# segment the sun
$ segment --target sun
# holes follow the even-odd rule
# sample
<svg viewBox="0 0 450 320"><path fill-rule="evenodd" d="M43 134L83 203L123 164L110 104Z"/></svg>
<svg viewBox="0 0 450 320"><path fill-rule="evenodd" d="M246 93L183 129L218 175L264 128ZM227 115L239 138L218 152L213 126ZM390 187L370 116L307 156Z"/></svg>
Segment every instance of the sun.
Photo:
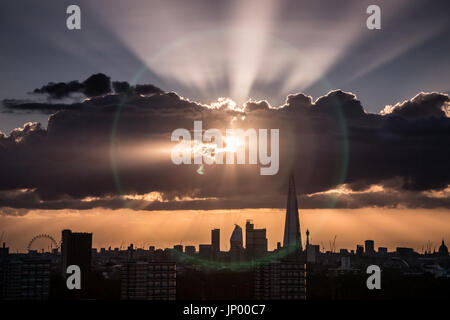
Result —
<svg viewBox="0 0 450 320"><path fill-rule="evenodd" d="M225 137L224 138L224 151L227 152L236 152L239 147L241 147L244 143L241 138L240 138L236 136L227 136Z"/></svg>

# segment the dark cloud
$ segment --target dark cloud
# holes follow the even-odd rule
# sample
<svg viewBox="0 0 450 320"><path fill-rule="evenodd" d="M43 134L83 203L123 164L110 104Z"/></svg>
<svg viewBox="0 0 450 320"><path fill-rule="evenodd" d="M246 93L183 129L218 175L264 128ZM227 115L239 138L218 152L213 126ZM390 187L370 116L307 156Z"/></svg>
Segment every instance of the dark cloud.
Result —
<svg viewBox="0 0 450 320"><path fill-rule="evenodd" d="M133 95L131 94L143 95L147 95L160 93L164 93L164 91L157 87L151 84L138 84L134 86L131 86L128 82L124 81L115 81L112 83L115 93L120 94L126 94Z"/></svg>
<svg viewBox="0 0 450 320"><path fill-rule="evenodd" d="M437 93L422 93L410 100L396 105L383 115L366 113L360 101L353 94L337 90L315 100L303 94L290 95L281 107L270 107L266 101L252 101L245 103L245 111L212 108L184 99L174 93L166 93L151 87L141 95L134 90L125 96L126 84L112 84L117 94L101 95L63 109L50 117L47 130L36 124L28 124L8 135L0 135L0 207L61 209L66 208L86 209L101 206L112 208L129 207L136 209L207 209L232 208L284 207L287 177L293 170L302 208L326 207L339 207L352 208L370 206L450 207L447 199L426 194L429 190L444 190L450 183L448 164L450 160L450 118L435 110L445 108L449 100L448 95ZM260 176L259 165L204 165L204 175L197 174L198 165L175 165L170 161L171 134L177 127L193 131L193 120L202 120L204 130L211 128L225 129L230 127L280 129L280 170L276 176ZM322 192L346 184L353 192L337 196ZM356 192L374 185L383 186L385 190L374 192ZM142 197L152 192L160 196L156 199Z"/></svg>
<svg viewBox="0 0 450 320"><path fill-rule="evenodd" d="M131 87L129 83L125 81L113 81L112 84L113 88L115 93L122 94L128 93L130 91Z"/></svg>
<svg viewBox="0 0 450 320"><path fill-rule="evenodd" d="M163 195L157 199L153 200L130 196L108 196L100 198L86 198L81 200L67 196L63 196L52 200L43 201L39 193L34 190L16 190L11 192L0 192L0 202L3 206L0 210L0 215L24 215L30 210L60 210L64 209L87 210L101 207L113 209L129 208L135 210L199 210L257 208L272 208L277 203L284 204L286 200L285 195L278 193L271 195L259 195L256 202L254 197L245 197L235 196L224 198L189 198L185 199L167 198ZM308 195L299 195L298 199L302 209L355 209L364 207L379 208L420 208L425 209L450 208L450 191L442 192L442 196L434 196L425 192L417 192L386 188L378 191L354 192L347 193L327 192Z"/></svg>
<svg viewBox="0 0 450 320"><path fill-rule="evenodd" d="M33 92L35 94L46 94L51 99L60 99L68 97L75 93L81 93L88 97L103 95L111 92L111 82L109 77L101 73L92 75L81 83L77 81L71 81L67 83L61 82L57 83L51 82L39 88L34 89Z"/></svg>
<svg viewBox="0 0 450 320"><path fill-rule="evenodd" d="M68 83L61 82L57 83L51 82L39 88L34 89L33 93L38 94L48 94L50 98L57 99L61 99L67 97L71 94L77 92L82 92L85 86L77 81L72 81Z"/></svg>
<svg viewBox="0 0 450 320"><path fill-rule="evenodd" d="M6 99L1 102L7 112L22 111L36 111L50 114L60 110L71 109L79 109L82 105L78 103L54 103L30 102L18 100L10 99Z"/></svg>
<svg viewBox="0 0 450 320"><path fill-rule="evenodd" d="M250 101L246 103L245 104L245 111L248 112L259 110L266 110L270 108L270 107L267 101Z"/></svg>
<svg viewBox="0 0 450 320"><path fill-rule="evenodd" d="M101 73L97 74L95 74L91 76L83 82L83 92L86 96L90 97L103 95L111 92L111 82L109 77Z"/></svg>
<svg viewBox="0 0 450 320"><path fill-rule="evenodd" d="M137 84L134 89L134 92L137 94L141 94L145 95L157 93L163 93L163 91L155 86L150 84L141 85Z"/></svg>
<svg viewBox="0 0 450 320"><path fill-rule="evenodd" d="M382 113L388 113L399 116L403 118L410 119L424 118L431 117L444 117L448 114L450 114L450 101L449 96L434 92L432 93L423 93L423 92L412 98L414 99L404 101L393 106L386 107Z"/></svg>

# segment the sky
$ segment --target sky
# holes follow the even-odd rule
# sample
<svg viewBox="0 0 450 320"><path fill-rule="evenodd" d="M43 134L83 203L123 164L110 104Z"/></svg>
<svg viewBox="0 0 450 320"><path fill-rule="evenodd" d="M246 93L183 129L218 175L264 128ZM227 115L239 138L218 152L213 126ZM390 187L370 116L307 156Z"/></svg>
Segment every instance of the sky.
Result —
<svg viewBox="0 0 450 320"><path fill-rule="evenodd" d="M8 230L12 239L19 239L20 225L51 212L57 213L60 226L68 210L94 215L111 211L129 210L132 214L173 211L188 217L191 210L280 210L285 207L288 176L294 173L301 210L367 210L390 210L402 222L404 210L418 215L411 219L428 223L426 212L447 222L450 205L450 150L450 78L448 1L338 1L192 1L76 1L81 9L81 30L67 30L65 9L73 2L50 0L44 2L28 1L1 1L0 9L0 218L9 221ZM172 131L182 127L193 133L194 120L202 120L204 129L279 129L279 164L275 175L260 176L261 163L237 165L175 165L170 158L175 142L170 140ZM368 30L366 9L371 3L381 6L381 30ZM428 235L448 237L438 224ZM247 141L238 139L224 148L235 148ZM43 233L42 226L36 223L35 233ZM353 227L349 234L355 234L359 228Z"/></svg>
<svg viewBox="0 0 450 320"><path fill-rule="evenodd" d="M368 111L379 112L386 105L409 99L421 91L436 91L449 93L450 67L447 55L449 48L448 36L450 25L447 14L450 4L446 1L340 1L334 4L327 1L257 1L172 1L106 1L77 1L82 13L82 30L70 31L65 27L67 6L73 2L48 0L43 3L28 0L19 2L2 0L0 16L1 26L0 68L2 72L0 98L31 98L26 94L50 81L83 80L93 73L104 72L114 79L132 82L151 83L167 91L175 91L185 97L202 102L215 101L218 97L227 96L241 104L248 99L265 99L274 105L281 105L288 94L302 92L317 98L335 88L353 92L359 97ZM382 8L382 30L366 29L366 7L376 3ZM15 127L23 124L26 116L1 114L0 129L8 133ZM47 117L35 113L28 115L28 119L45 122Z"/></svg>
<svg viewBox="0 0 450 320"><path fill-rule="evenodd" d="M284 226L284 209L224 210L188 210L180 212L168 211L143 211L99 209L88 213L76 210L66 210L61 214L53 211L37 210L20 217L0 216L0 223L6 230L3 240L10 244L11 251L25 252L28 244L37 229L42 230L59 240L62 229L69 228L75 230L93 232L93 248L124 248L132 243L139 248L153 246L157 248L171 248L176 244L189 245L208 244L211 240L211 229L220 228L221 250L228 251L230 247L230 239L235 223L240 225L245 231L245 223L248 218L253 221L255 228L266 228L269 250L275 249L278 241L282 243ZM380 209L315 209L301 211L300 219L303 247L306 241L305 230L310 230L310 243L316 244L326 251L330 250L330 244L336 235L335 247L337 251L342 248L355 251L357 244L364 245L364 240L371 239L375 240L375 248L386 247L392 252L398 247L409 246L422 253L428 246L437 250L443 238L449 238L450 223L447 211L440 209L428 210ZM43 240L34 243L32 248L38 250L50 244Z"/></svg>

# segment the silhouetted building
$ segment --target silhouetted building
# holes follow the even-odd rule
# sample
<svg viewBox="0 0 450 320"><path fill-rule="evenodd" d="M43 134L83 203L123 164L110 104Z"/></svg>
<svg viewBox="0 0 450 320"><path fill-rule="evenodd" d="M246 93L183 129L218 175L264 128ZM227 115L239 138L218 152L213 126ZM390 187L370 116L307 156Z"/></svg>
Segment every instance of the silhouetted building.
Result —
<svg viewBox="0 0 450 320"><path fill-rule="evenodd" d="M127 248L127 254L126 258L128 262L129 261L135 260L136 257L135 256L134 244L132 242Z"/></svg>
<svg viewBox="0 0 450 320"><path fill-rule="evenodd" d="M375 254L374 245L374 240L365 240L365 251L366 255L367 255L371 256Z"/></svg>
<svg viewBox="0 0 450 320"><path fill-rule="evenodd" d="M342 270L350 270L351 268L351 263L350 256L342 256L341 259L341 266L340 266Z"/></svg>
<svg viewBox="0 0 450 320"><path fill-rule="evenodd" d="M252 258L259 257L267 253L267 246L266 229L255 229L253 223L249 220L247 220L246 225L246 253L248 258Z"/></svg>
<svg viewBox="0 0 450 320"><path fill-rule="evenodd" d="M199 257L203 259L211 259L212 257L212 246L209 244L199 244Z"/></svg>
<svg viewBox="0 0 450 320"><path fill-rule="evenodd" d="M444 242L444 240L442 240L442 242L439 248L438 253L441 256L448 256L449 254L448 249Z"/></svg>
<svg viewBox="0 0 450 320"><path fill-rule="evenodd" d="M212 258L214 259L218 259L220 251L220 229L212 229L211 232L211 240Z"/></svg>
<svg viewBox="0 0 450 320"><path fill-rule="evenodd" d="M3 241L2 247L0 249L0 261L7 258L9 254L9 247L6 247L6 243L4 242Z"/></svg>
<svg viewBox="0 0 450 320"><path fill-rule="evenodd" d="M361 245L357 245L356 250L356 255L361 256L364 254L364 247Z"/></svg>
<svg viewBox="0 0 450 320"><path fill-rule="evenodd" d="M396 250L396 252L399 256L404 257L409 257L413 255L414 254L414 250L411 248L401 247L397 247Z"/></svg>
<svg viewBox="0 0 450 320"><path fill-rule="evenodd" d="M318 260L320 252L320 246L318 245L313 245L309 244L306 248L306 262L309 263L315 264L318 263Z"/></svg>
<svg viewBox="0 0 450 320"><path fill-rule="evenodd" d="M152 262L132 261L125 264L121 267L121 299L128 300L175 300L176 296L176 264L173 262Z"/></svg>
<svg viewBox="0 0 450 320"><path fill-rule="evenodd" d="M241 261L243 258L244 252L243 245L243 241L242 228L238 225L236 224L234 229L230 238L230 257L231 261Z"/></svg>
<svg viewBox="0 0 450 320"><path fill-rule="evenodd" d="M81 271L81 290L85 290L87 286L89 274L91 270L92 248L92 233L76 233L69 230L62 230L61 257L61 263L62 269L61 271L64 278L68 277L66 271L68 266L73 265L79 266Z"/></svg>
<svg viewBox="0 0 450 320"><path fill-rule="evenodd" d="M49 299L50 279L51 261L44 259L9 259L2 264L3 281L3 298L6 300L40 300Z"/></svg>
<svg viewBox="0 0 450 320"><path fill-rule="evenodd" d="M291 174L289 181L289 186L287 202L283 248L293 248L293 252L289 254L280 260L275 260L268 263L260 264L255 267L254 292L255 299L266 300L301 300L306 299L306 292L305 267L304 258L301 254L302 248L298 208L294 178ZM313 246L309 244L309 229L307 232L307 254L309 253L311 262L316 262L318 257L318 252L319 246ZM247 220L246 231L246 236L253 231L253 225ZM264 231L265 244L267 250L267 240L265 237L265 228ZM248 239L246 242L246 250L248 250Z"/></svg>
<svg viewBox="0 0 450 320"><path fill-rule="evenodd" d="M302 252L302 247L301 238L299 218L298 207L295 185L294 177L292 174L289 179L289 185L287 203L285 222L284 239L283 243L283 247L289 247L293 246L298 247Z"/></svg>
<svg viewBox="0 0 450 320"><path fill-rule="evenodd" d="M255 268L254 289L254 298L258 300L302 300L306 299L305 277L305 265L297 259L283 259L281 260L277 260L264 264L260 265Z"/></svg>
<svg viewBox="0 0 450 320"><path fill-rule="evenodd" d="M174 247L173 247L175 251L180 252L178 253L183 253L183 245L174 245Z"/></svg>
<svg viewBox="0 0 450 320"><path fill-rule="evenodd" d="M351 273L355 273L359 272L359 270L351 267L351 259L350 255L344 255L340 257L341 265L337 268L332 268L328 269L329 274L335 276L341 276L345 274Z"/></svg>
<svg viewBox="0 0 450 320"><path fill-rule="evenodd" d="M386 247L379 247L378 249L378 253L381 255L386 255L388 252Z"/></svg>
<svg viewBox="0 0 450 320"><path fill-rule="evenodd" d="M193 255L196 253L196 249L195 246L185 246L185 253L188 255Z"/></svg>
<svg viewBox="0 0 450 320"><path fill-rule="evenodd" d="M211 232L211 238L212 250L216 255L219 251L220 253L220 229L212 229Z"/></svg>

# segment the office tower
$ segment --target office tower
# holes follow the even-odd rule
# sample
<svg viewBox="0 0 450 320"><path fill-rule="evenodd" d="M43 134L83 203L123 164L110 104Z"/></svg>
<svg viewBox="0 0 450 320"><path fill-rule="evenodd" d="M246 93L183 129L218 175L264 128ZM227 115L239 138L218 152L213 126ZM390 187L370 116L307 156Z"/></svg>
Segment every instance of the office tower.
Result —
<svg viewBox="0 0 450 320"><path fill-rule="evenodd" d="M266 264L258 265L254 270L254 298L258 300L302 300L306 299L306 287L305 280L306 276L305 271L305 265L298 260L292 259L274 260Z"/></svg>
<svg viewBox="0 0 450 320"><path fill-rule="evenodd" d="M317 245L308 244L306 248L306 262L309 263L313 264L318 263L319 254L320 252L320 247L321 246Z"/></svg>
<svg viewBox="0 0 450 320"><path fill-rule="evenodd" d="M3 241L2 247L0 249L0 261L7 258L9 254L9 247L6 247L6 243L4 242Z"/></svg>
<svg viewBox="0 0 450 320"><path fill-rule="evenodd" d="M252 258L259 257L267 253L267 246L266 229L255 229L253 224L250 220L246 220L246 253L248 258Z"/></svg>
<svg viewBox="0 0 450 320"><path fill-rule="evenodd" d="M67 277L66 271L68 266L73 265L79 266L81 271L81 290L85 290L88 283L88 277L91 269L92 237L92 233L76 233L69 230L62 230L61 256L61 260L62 270L61 270L63 277Z"/></svg>
<svg viewBox="0 0 450 320"><path fill-rule="evenodd" d="M164 261L152 262L134 261L130 261L121 266L121 299L128 300L175 300L176 296L176 265L174 262Z"/></svg>
<svg viewBox="0 0 450 320"><path fill-rule="evenodd" d="M373 256L375 252L374 247L374 240L365 240L365 251L366 255Z"/></svg>
<svg viewBox="0 0 450 320"><path fill-rule="evenodd" d="M3 298L6 300L41 300L48 299L49 295L50 279L51 261L46 259L11 259L6 261L2 264L3 282Z"/></svg>
<svg viewBox="0 0 450 320"><path fill-rule="evenodd" d="M211 232L211 241L213 254L217 255L220 251L220 229L212 229Z"/></svg>
<svg viewBox="0 0 450 320"><path fill-rule="evenodd" d="M285 222L285 227L284 236L283 247L290 247L295 246L302 250L299 217L297 200L294 177L292 174L289 179L289 185L287 202Z"/></svg>
<svg viewBox="0 0 450 320"><path fill-rule="evenodd" d="M183 251L183 245L174 245L174 250L180 253L184 252Z"/></svg>
<svg viewBox="0 0 450 320"><path fill-rule="evenodd" d="M242 249L243 247L243 238L242 229L239 225L235 224L235 227L230 238L230 250L234 249L232 248L237 248Z"/></svg>
<svg viewBox="0 0 450 320"><path fill-rule="evenodd" d="M386 255L387 253L387 248L385 247L379 247L378 249L378 253L381 255Z"/></svg>
<svg viewBox="0 0 450 320"><path fill-rule="evenodd" d="M238 225L236 224L234 229L230 238L230 257L231 261L235 261L234 262L242 260L244 252L243 245L243 241L242 228Z"/></svg>
<svg viewBox="0 0 450 320"><path fill-rule="evenodd" d="M193 255L196 253L196 249L195 246L185 246L185 253L188 255Z"/></svg>
<svg viewBox="0 0 450 320"><path fill-rule="evenodd" d="M364 247L361 245L357 245L356 251L356 255L362 256L364 253Z"/></svg>
<svg viewBox="0 0 450 320"><path fill-rule="evenodd" d="M199 244L199 257L203 259L211 259L212 257L212 246L209 244Z"/></svg>

